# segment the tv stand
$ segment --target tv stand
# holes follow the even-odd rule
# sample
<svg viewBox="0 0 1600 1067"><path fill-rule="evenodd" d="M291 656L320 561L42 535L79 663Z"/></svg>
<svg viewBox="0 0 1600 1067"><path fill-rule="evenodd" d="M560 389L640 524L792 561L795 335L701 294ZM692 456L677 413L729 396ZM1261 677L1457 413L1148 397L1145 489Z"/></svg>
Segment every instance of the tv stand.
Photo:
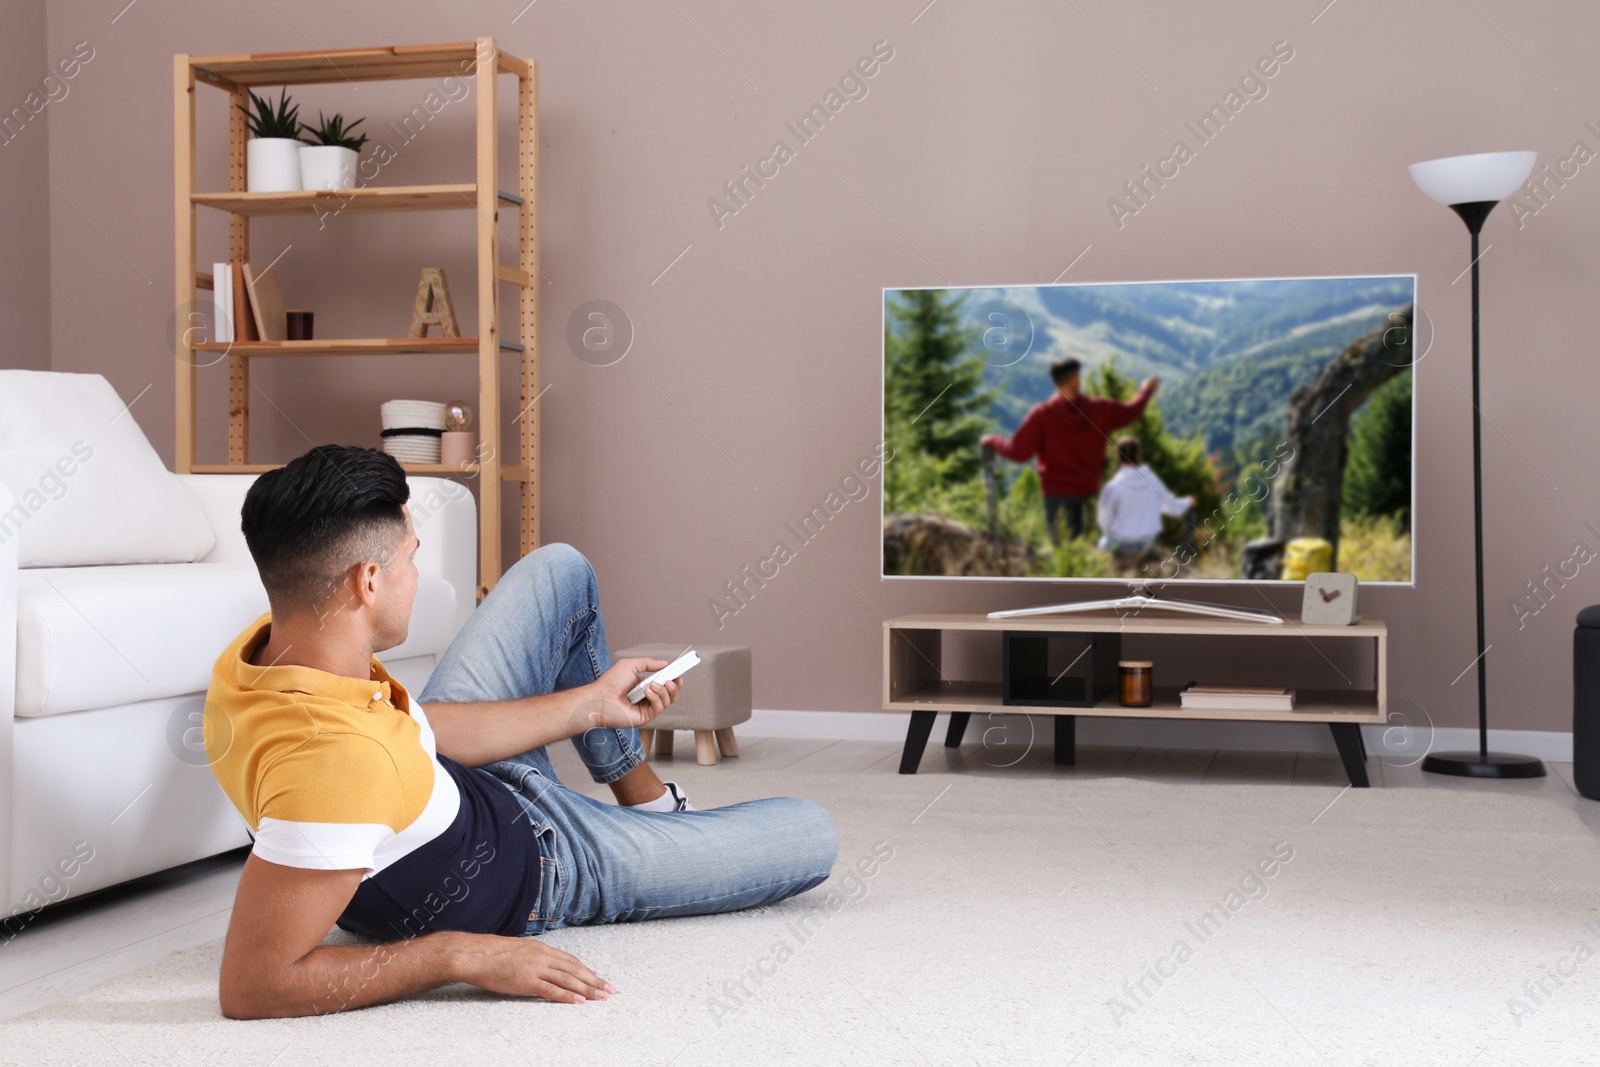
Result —
<svg viewBox="0 0 1600 1067"><path fill-rule="evenodd" d="M1277 625L1261 625L1262 620L1221 617L1158 617L1103 610L1081 612L1058 618L1031 617L1024 631L1009 621L974 612L920 613L884 621L884 710L909 712L910 718L899 772L915 773L939 711L952 714L945 746L958 747L972 713L1055 715L1055 763L1068 766L1074 762L1076 716L1328 724L1352 786L1368 786L1361 725L1387 722L1387 629L1382 619L1368 615L1352 626L1305 625L1295 616L1277 619ZM1196 641L1238 643L1310 638L1372 641L1375 648L1372 676L1336 690L1298 689L1293 711L1187 710L1180 706L1177 686L1157 684L1149 707L1124 707L1107 679L1107 664L1113 678L1121 640L1130 634L1177 635ZM944 632L992 632L1005 649L1005 677L954 681L944 676L942 650ZM1013 677L1013 661L1021 662L1024 670L1044 668L1036 645L1041 638L1079 638L1092 648L1075 690L1055 680L1018 686L1021 670ZM1274 663L1270 648L1250 658L1224 677L1196 680L1250 684L1247 662ZM1157 682L1164 677L1158 661Z"/></svg>
<svg viewBox="0 0 1600 1067"><path fill-rule="evenodd" d="M1278 613L1196 601L1160 599L1147 584L1133 584L1128 596L1102 600L1073 602L1029 608L992 611L986 616L991 619L1001 619L1114 610L1118 614L1160 610L1277 625L1285 621Z"/></svg>

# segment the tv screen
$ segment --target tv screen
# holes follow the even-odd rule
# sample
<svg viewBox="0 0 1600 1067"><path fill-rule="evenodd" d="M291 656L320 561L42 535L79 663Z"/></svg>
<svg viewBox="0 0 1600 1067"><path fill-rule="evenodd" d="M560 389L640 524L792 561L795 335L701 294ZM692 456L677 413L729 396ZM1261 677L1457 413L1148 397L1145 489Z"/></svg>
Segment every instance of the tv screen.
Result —
<svg viewBox="0 0 1600 1067"><path fill-rule="evenodd" d="M884 433L882 574L887 577L1228 581L1300 581L1311 571L1350 571L1365 583L1412 582L1414 275L1399 275L884 290Z"/></svg>

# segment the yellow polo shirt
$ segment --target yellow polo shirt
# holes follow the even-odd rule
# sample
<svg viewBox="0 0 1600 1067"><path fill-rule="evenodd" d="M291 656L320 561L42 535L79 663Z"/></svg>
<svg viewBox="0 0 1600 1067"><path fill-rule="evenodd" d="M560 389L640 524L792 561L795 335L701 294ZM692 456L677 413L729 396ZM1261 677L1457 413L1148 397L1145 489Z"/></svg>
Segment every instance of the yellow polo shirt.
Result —
<svg viewBox="0 0 1600 1067"><path fill-rule="evenodd" d="M249 660L268 636L269 613L250 625L217 659L205 707L204 736L208 757L218 782L255 834L254 852L266 860L286 866L317 869L363 869L368 878L442 834L456 817L462 803L455 781L438 762L433 734L423 711L374 655L368 682L297 665L254 666Z"/></svg>

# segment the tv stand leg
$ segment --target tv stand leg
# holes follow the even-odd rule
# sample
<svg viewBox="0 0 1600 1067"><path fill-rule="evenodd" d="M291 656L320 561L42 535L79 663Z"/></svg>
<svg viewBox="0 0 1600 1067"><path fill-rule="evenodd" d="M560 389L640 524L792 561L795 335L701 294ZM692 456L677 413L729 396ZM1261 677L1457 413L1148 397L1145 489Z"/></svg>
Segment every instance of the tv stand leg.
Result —
<svg viewBox="0 0 1600 1067"><path fill-rule="evenodd" d="M1060 766L1068 766L1075 765L1075 716L1058 714L1055 718L1054 733L1054 764Z"/></svg>
<svg viewBox="0 0 1600 1067"><path fill-rule="evenodd" d="M1365 756L1359 725L1354 723L1330 723L1329 725L1352 787L1364 788L1369 787L1369 781L1364 764Z"/></svg>
<svg viewBox="0 0 1600 1067"><path fill-rule="evenodd" d="M917 770L936 717L936 711L914 711L911 715L899 770L900 774L915 774Z"/></svg>
<svg viewBox="0 0 1600 1067"><path fill-rule="evenodd" d="M970 717L970 712L951 712L950 719L944 745L948 748L958 748L962 742Z"/></svg>

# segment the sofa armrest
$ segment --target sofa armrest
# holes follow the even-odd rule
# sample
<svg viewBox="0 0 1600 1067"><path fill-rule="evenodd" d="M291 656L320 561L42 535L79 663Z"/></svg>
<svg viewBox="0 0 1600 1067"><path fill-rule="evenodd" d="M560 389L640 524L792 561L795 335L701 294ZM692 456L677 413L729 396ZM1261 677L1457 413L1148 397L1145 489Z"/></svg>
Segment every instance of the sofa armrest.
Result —
<svg viewBox="0 0 1600 1067"><path fill-rule="evenodd" d="M464 623L476 606L477 510L471 491L462 483L446 478L409 476L411 495L409 505L414 528L422 542L415 559L420 570L441 575L457 590L457 628ZM217 543L202 562L252 562L239 525L243 499L257 475L188 475L177 475L198 500L215 533Z"/></svg>
<svg viewBox="0 0 1600 1067"><path fill-rule="evenodd" d="M14 772L13 752L16 681L16 630L19 548L18 529L3 518L16 504L5 485L0 484L0 918L10 916L14 899L12 861Z"/></svg>

